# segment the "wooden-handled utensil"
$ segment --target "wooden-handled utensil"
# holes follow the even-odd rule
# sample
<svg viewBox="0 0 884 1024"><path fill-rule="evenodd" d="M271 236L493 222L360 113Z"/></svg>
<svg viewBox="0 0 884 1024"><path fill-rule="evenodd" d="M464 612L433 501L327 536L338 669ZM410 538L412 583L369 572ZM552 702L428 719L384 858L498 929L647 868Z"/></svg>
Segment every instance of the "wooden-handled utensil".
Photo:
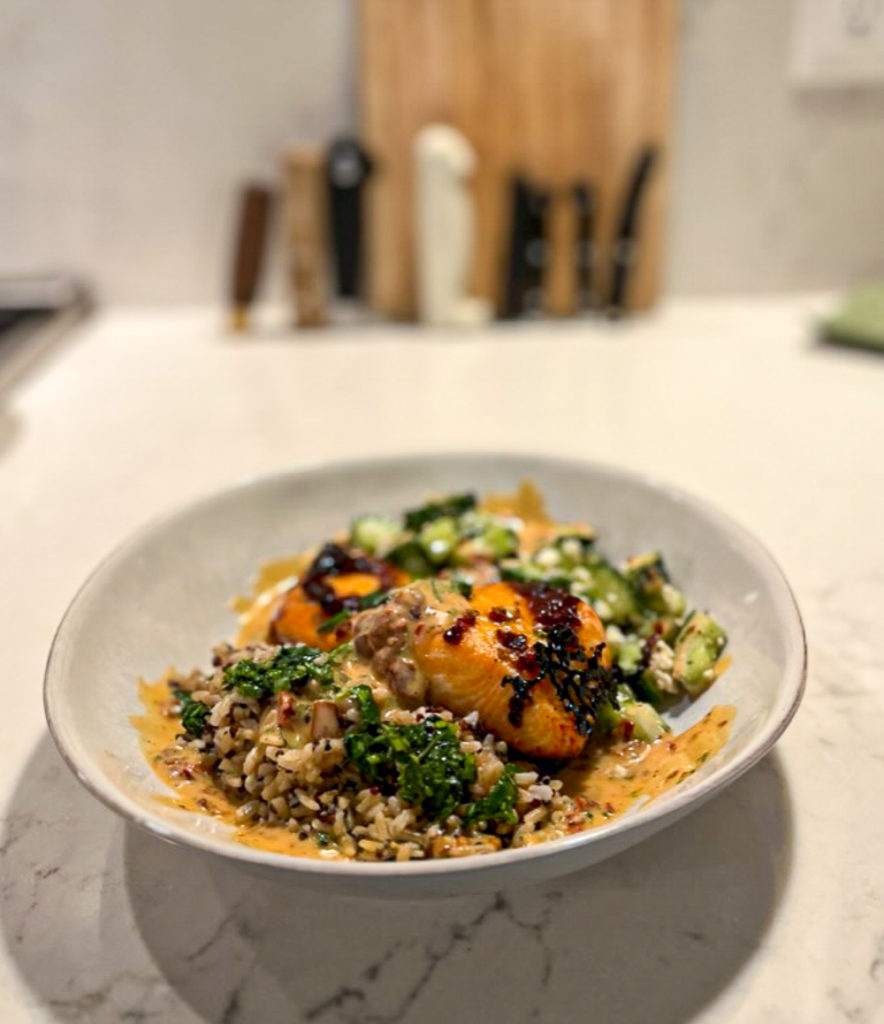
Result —
<svg viewBox="0 0 884 1024"><path fill-rule="evenodd" d="M295 321L299 327L321 326L326 320L328 259L327 216L328 209L324 154L319 146L301 145L289 149L284 158L285 231L290 267L292 290L295 302Z"/></svg>
<svg viewBox="0 0 884 1024"><path fill-rule="evenodd" d="M239 214L231 281L231 328L235 331L244 331L248 325L248 311L253 302L259 286L271 206L271 193L265 186L253 183L244 187L240 198Z"/></svg>

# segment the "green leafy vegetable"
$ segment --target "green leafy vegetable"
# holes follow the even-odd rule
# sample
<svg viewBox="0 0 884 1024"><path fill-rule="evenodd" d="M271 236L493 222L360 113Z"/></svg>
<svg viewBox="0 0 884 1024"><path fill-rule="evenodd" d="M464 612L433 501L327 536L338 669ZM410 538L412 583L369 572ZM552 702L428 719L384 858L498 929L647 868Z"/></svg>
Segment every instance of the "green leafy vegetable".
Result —
<svg viewBox="0 0 884 1024"><path fill-rule="evenodd" d="M404 516L404 525L406 529L417 532L421 530L424 525L434 520L445 517L458 517L475 508L477 504L476 494L471 493L465 493L450 496L438 502L429 503L418 508L407 511Z"/></svg>
<svg viewBox="0 0 884 1024"><path fill-rule="evenodd" d="M557 570L559 574L544 572L527 561L519 564L505 564L501 566L501 578L506 581L519 583L542 582L554 588L571 589L571 580L569 576L561 574L561 570Z"/></svg>
<svg viewBox="0 0 884 1024"><path fill-rule="evenodd" d="M433 574L434 570L422 546L414 538L405 541L389 551L386 557L393 564L402 569L414 578L424 578Z"/></svg>
<svg viewBox="0 0 884 1024"><path fill-rule="evenodd" d="M475 822L505 822L514 823L518 820L515 805L517 794L517 787L513 777L516 769L514 765L508 764L500 778L485 797L471 803L466 809L462 816L464 823L468 825Z"/></svg>
<svg viewBox="0 0 884 1024"><path fill-rule="evenodd" d="M334 651L329 654L309 646L300 645L281 647L274 657L266 661L258 662L251 659L243 659L224 669L225 686L237 689L242 695L259 699L280 692L300 689L312 680L328 685L333 681Z"/></svg>
<svg viewBox="0 0 884 1024"><path fill-rule="evenodd" d="M378 706L374 699L371 689L368 685L363 684L355 687L348 691L349 696L355 701L360 718L360 727L368 727L380 724L380 714Z"/></svg>
<svg viewBox="0 0 884 1024"><path fill-rule="evenodd" d="M209 706L202 702L194 700L188 692L176 688L173 692L180 705L180 714L182 725L186 734L192 738L199 738L204 731L207 718L210 712Z"/></svg>
<svg viewBox="0 0 884 1024"><path fill-rule="evenodd" d="M461 751L458 733L453 725L436 716L429 716L419 723L406 725L380 722L380 713L368 686L360 686L351 691L360 713L360 721L357 727L345 736L346 756L367 782L396 792L403 801L419 807L430 819L444 819L467 799L470 785L476 776L475 758Z"/></svg>
<svg viewBox="0 0 884 1024"><path fill-rule="evenodd" d="M498 561L518 554L519 537L510 520L478 511L476 496L470 492L451 496L406 512L398 542L387 550L385 558L415 578L430 577L444 567L473 564L478 560Z"/></svg>

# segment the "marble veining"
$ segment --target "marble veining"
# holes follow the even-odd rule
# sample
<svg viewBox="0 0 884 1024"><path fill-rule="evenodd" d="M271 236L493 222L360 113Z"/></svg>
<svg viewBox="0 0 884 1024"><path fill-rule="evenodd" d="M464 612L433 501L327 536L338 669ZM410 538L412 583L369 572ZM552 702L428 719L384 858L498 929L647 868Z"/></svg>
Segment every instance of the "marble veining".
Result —
<svg viewBox="0 0 884 1024"><path fill-rule="evenodd" d="M221 1020L229 1024L257 1019L389 1024L412 1020L447 1020L454 998L515 1021L581 1020L584 984L591 988L599 1021L620 1020L624 971L642 969L650 987L638 1000L645 1011L669 1005L673 1021L699 997L730 979L764 939L791 857L786 784L775 756L694 818L694 830L672 830L583 875L535 889L448 901L382 903L335 898L256 878L219 859L179 849L121 824L80 789L44 738L28 767L5 825L3 853L3 925L11 960L43 1008L63 1021ZM694 991L682 992L682 962L688 962ZM700 889L718 893L710 908ZM751 880L737 869L751 864Z"/></svg>

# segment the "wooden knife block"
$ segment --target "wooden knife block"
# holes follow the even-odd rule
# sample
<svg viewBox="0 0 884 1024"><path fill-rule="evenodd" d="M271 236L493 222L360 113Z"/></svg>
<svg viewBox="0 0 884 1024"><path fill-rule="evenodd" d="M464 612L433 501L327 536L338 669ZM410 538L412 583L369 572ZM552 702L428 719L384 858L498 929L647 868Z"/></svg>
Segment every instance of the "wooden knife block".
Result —
<svg viewBox="0 0 884 1024"><path fill-rule="evenodd" d="M630 308L648 308L657 297L660 288L677 0L359 0L361 138L377 164L368 197L367 269L370 303L385 315L407 319L415 315L413 160L412 145L417 130L431 122L449 123L461 131L477 150L479 165L474 181L477 232L473 292L500 305L509 239L509 181L519 171L555 192L548 231L551 250L546 293L547 312L567 316L576 306L575 236L577 216L570 198L572 184L589 178L598 199L596 283L604 291L607 286L611 241L634 161L643 145L656 142L662 153L644 198L638 228L639 257L630 286Z"/></svg>

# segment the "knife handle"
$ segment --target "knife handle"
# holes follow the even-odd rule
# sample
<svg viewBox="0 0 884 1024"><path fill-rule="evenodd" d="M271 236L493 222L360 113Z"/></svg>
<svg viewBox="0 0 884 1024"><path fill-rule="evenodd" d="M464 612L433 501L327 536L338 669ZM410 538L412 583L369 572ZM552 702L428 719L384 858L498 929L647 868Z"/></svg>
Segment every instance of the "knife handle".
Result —
<svg viewBox="0 0 884 1024"><path fill-rule="evenodd" d="M586 182L578 182L573 186L572 199L576 216L576 236L574 258L576 278L577 310L585 310L594 308L596 304L595 285L595 235L596 213L596 195L594 187Z"/></svg>
<svg viewBox="0 0 884 1024"><path fill-rule="evenodd" d="M525 249L526 277L526 285L523 295L523 312L536 315L544 310L544 283L549 264L549 250L548 227L552 195L549 191L530 186L529 191L528 218L528 236Z"/></svg>
<svg viewBox="0 0 884 1024"><path fill-rule="evenodd" d="M286 220L286 238L289 255L292 290L295 302L295 316L297 327L321 326L326 320L328 253L327 230L327 204L324 156L319 146L305 145L291 148L284 156L284 169Z"/></svg>
<svg viewBox="0 0 884 1024"><path fill-rule="evenodd" d="M239 216L231 284L232 330L242 331L247 328L248 312L257 292L263 260L271 202L271 192L265 187L254 183L246 186L242 191L239 208Z"/></svg>
<svg viewBox="0 0 884 1024"><path fill-rule="evenodd" d="M547 225L550 197L549 193L538 189L518 174L511 181L511 214L510 243L507 264L507 274L502 315L507 318L516 318L527 312L537 312L543 306L543 283L548 261Z"/></svg>
<svg viewBox="0 0 884 1024"><path fill-rule="evenodd" d="M365 185L374 167L368 155L355 138L342 137L333 141L328 148L325 168L331 230L331 239L337 292L341 297L355 298L361 293L362 275L362 228Z"/></svg>
<svg viewBox="0 0 884 1024"><path fill-rule="evenodd" d="M502 314L506 318L516 318L521 314L523 307L523 298L526 285L527 273L525 254L529 236L529 221L530 189L526 180L520 176L514 176L510 185L510 235L506 269L506 276Z"/></svg>
<svg viewBox="0 0 884 1024"><path fill-rule="evenodd" d="M646 146L640 152L635 163L621 213L618 232L614 242L612 265L612 281L607 310L609 317L618 318L625 311L628 300L628 285L630 276L637 259L638 248L636 234L639 214L650 176L658 155L656 147Z"/></svg>

